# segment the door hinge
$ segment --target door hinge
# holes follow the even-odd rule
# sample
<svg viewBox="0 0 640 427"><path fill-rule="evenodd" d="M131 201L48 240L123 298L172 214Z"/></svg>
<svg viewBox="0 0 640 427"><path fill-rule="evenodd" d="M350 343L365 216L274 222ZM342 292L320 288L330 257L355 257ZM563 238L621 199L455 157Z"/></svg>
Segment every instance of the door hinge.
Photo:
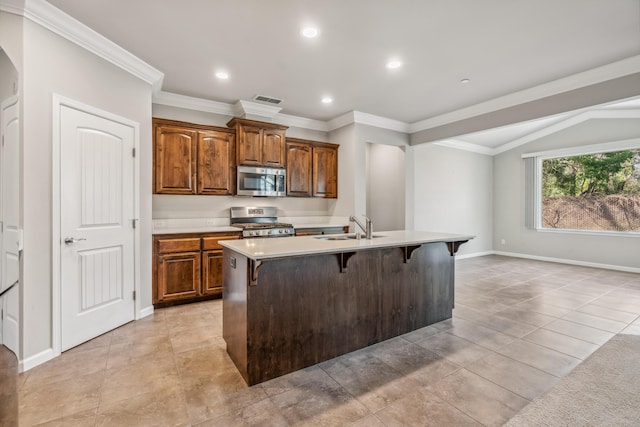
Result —
<svg viewBox="0 0 640 427"><path fill-rule="evenodd" d="M132 219L132 227L135 229L137 227L137 223L138 219Z"/></svg>
<svg viewBox="0 0 640 427"><path fill-rule="evenodd" d="M136 148L134 148L136 147L132 148L132 156L135 157L136 155Z"/></svg>
<svg viewBox="0 0 640 427"><path fill-rule="evenodd" d="M2 221L0 221L0 232L4 232L4 222Z"/></svg>
<svg viewBox="0 0 640 427"><path fill-rule="evenodd" d="M135 302L136 298L136 292L134 289L133 294L133 299Z"/></svg>
<svg viewBox="0 0 640 427"><path fill-rule="evenodd" d="M5 144L5 137L3 133L2 138L2 146L6 145Z"/></svg>

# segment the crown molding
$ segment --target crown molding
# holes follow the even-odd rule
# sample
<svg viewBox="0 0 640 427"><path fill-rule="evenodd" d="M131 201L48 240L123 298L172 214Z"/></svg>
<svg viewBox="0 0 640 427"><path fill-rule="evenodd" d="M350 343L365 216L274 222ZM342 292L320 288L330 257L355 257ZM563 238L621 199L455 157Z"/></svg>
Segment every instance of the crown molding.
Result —
<svg viewBox="0 0 640 427"><path fill-rule="evenodd" d="M233 106L236 116L241 117L251 118L256 117L271 120L277 115L282 108L269 105L262 104L250 101L240 100Z"/></svg>
<svg viewBox="0 0 640 427"><path fill-rule="evenodd" d="M500 97L449 113L416 122L410 125L409 133L413 133L477 116L483 114L515 106L542 98L550 96L613 79L640 72L640 54L612 63L536 86Z"/></svg>
<svg viewBox="0 0 640 427"><path fill-rule="evenodd" d="M288 127L293 127L312 130L326 132L328 131L328 127L327 122L302 117L283 114L278 114L271 120L275 123L290 126Z"/></svg>
<svg viewBox="0 0 640 427"><path fill-rule="evenodd" d="M11 0L0 0L0 10L21 16L41 26L83 48L105 60L115 65L151 85L154 91L158 91L162 84L164 74L90 28L60 10L44 0L25 0L21 1Z"/></svg>
<svg viewBox="0 0 640 427"><path fill-rule="evenodd" d="M351 111L336 117L332 119L327 122L327 131L332 131L339 128L343 127L347 125L355 123L355 111Z"/></svg>
<svg viewBox="0 0 640 427"><path fill-rule="evenodd" d="M0 0L0 11L22 16L24 11L24 0Z"/></svg>
<svg viewBox="0 0 640 427"><path fill-rule="evenodd" d="M567 118L567 119L534 132L492 149L492 155L496 155L526 144L577 125L586 121L596 119L629 119L640 118L640 110L623 109L619 110L609 109L611 110L596 110L586 111Z"/></svg>
<svg viewBox="0 0 640 427"><path fill-rule="evenodd" d="M354 122L360 124L368 125L395 131L406 133L410 133L410 124L400 121L383 117L370 114L358 111L354 111Z"/></svg>
<svg viewBox="0 0 640 427"><path fill-rule="evenodd" d="M634 138L632 139L620 140L602 143L593 144L576 147L569 147L544 151L540 152L524 153L520 156L524 159L526 158L539 157L547 158L556 157L561 157L592 154L615 151L626 150L633 150L640 146L640 138Z"/></svg>
<svg viewBox="0 0 640 427"><path fill-rule="evenodd" d="M235 107L231 104L197 98L163 91L159 91L153 95L152 102L156 104L188 109L233 117L236 113Z"/></svg>
<svg viewBox="0 0 640 427"><path fill-rule="evenodd" d="M455 139L449 139L431 143L440 146L458 149L486 155L490 156L494 156L545 137L575 126L584 122L595 119L633 119L640 118L640 109L612 109L611 106L603 106L602 109L582 111L561 121L548 126L494 148L487 147L477 144ZM634 138L633 142L636 143L638 140Z"/></svg>
<svg viewBox="0 0 640 427"><path fill-rule="evenodd" d="M432 143L432 144L445 147L452 148L475 153L491 156L495 155L494 154L494 149L477 144L467 142L454 139L449 139L441 141Z"/></svg>

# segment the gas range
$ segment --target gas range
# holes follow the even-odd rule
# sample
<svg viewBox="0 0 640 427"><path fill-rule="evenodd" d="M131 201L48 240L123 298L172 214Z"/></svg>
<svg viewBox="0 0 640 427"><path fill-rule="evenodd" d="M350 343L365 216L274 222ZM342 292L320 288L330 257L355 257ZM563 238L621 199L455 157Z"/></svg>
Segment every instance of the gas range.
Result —
<svg viewBox="0 0 640 427"><path fill-rule="evenodd" d="M242 234L244 238L269 237L289 237L295 234L294 228L291 224L283 223L277 221L277 207L232 207L230 210L230 225L243 229Z"/></svg>

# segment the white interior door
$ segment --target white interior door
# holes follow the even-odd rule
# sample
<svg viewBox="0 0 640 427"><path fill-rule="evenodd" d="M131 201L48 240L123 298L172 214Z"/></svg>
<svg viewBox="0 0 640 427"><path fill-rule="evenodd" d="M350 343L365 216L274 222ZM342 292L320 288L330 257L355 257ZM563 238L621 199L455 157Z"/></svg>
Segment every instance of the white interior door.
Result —
<svg viewBox="0 0 640 427"><path fill-rule="evenodd" d="M135 132L132 127L83 111L63 105L60 111L60 209L61 263L60 267L61 283L61 350L66 350L134 319L134 224L134 165L133 152Z"/></svg>
<svg viewBox="0 0 640 427"><path fill-rule="evenodd" d="M0 108L2 144L0 150L0 216L0 230L1 234L0 245L0 294L19 281L19 252L21 248L21 235L19 225L20 166L19 147L19 107L18 96L3 101ZM5 293L0 304L2 308L1 331L1 342L18 356L19 330L19 288L16 284L12 289Z"/></svg>

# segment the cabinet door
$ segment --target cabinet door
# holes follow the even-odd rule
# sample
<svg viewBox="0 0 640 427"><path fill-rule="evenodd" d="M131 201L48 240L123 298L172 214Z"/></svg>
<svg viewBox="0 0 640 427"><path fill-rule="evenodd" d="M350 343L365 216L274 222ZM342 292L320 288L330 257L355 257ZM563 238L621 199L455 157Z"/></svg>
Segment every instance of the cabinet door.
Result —
<svg viewBox="0 0 640 427"><path fill-rule="evenodd" d="M337 160L338 152L337 148L331 147L313 147L313 197L337 198L337 168L338 162Z"/></svg>
<svg viewBox="0 0 640 427"><path fill-rule="evenodd" d="M153 166L154 172L154 193L163 194L196 194L196 158L197 132L186 128L170 126L157 126L155 130Z"/></svg>
<svg viewBox="0 0 640 427"><path fill-rule="evenodd" d="M278 129L267 129L263 129L262 161L263 166L283 168L285 167L285 131Z"/></svg>
<svg viewBox="0 0 640 427"><path fill-rule="evenodd" d="M299 143L291 143L287 142L286 146L287 192L287 196L306 197L311 197L312 193L312 148L309 144Z"/></svg>
<svg viewBox="0 0 640 427"><path fill-rule="evenodd" d="M210 251L202 251L202 264L203 268L202 275L202 293L205 295L218 295L222 294L223 284L223 278L222 273L223 267L222 263L223 257L223 252L220 250L214 250Z"/></svg>
<svg viewBox="0 0 640 427"><path fill-rule="evenodd" d="M196 296L200 294L200 274L201 262L200 251L196 252L187 252L163 254L158 255L157 268L157 293L158 301L168 301L181 299Z"/></svg>
<svg viewBox="0 0 640 427"><path fill-rule="evenodd" d="M235 137L233 134L219 131L198 131L198 157L197 182L198 194L225 195L233 195L235 188L234 171L235 163L234 159L235 151Z"/></svg>
<svg viewBox="0 0 640 427"><path fill-rule="evenodd" d="M237 135L236 133L238 147L237 154L237 165L253 165L258 166L262 165L262 127L242 125L237 127Z"/></svg>
<svg viewBox="0 0 640 427"><path fill-rule="evenodd" d="M295 229L295 236L307 236L320 235L333 234L348 233L349 226L339 226L335 227L311 228L304 229L306 228L299 228Z"/></svg>
<svg viewBox="0 0 640 427"><path fill-rule="evenodd" d="M296 229L295 232L295 236L310 236L321 235L323 234L322 230L314 229Z"/></svg>

